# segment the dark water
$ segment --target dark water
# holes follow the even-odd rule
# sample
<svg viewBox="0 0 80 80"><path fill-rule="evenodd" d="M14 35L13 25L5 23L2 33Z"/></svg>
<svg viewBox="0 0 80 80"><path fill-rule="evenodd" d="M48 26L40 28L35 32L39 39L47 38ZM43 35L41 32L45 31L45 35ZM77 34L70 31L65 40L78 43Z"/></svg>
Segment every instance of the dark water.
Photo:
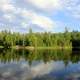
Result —
<svg viewBox="0 0 80 80"><path fill-rule="evenodd" d="M31 51L25 50L14 50L10 49L6 50L0 49L0 80L80 80L80 53L79 51L63 50L35 50Z"/></svg>

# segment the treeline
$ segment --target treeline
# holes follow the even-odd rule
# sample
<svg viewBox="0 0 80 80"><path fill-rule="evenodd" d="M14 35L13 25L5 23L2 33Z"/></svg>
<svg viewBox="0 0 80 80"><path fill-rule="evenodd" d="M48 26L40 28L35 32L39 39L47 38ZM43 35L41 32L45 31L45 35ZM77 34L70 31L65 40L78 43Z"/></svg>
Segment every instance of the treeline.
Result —
<svg viewBox="0 0 80 80"><path fill-rule="evenodd" d="M4 31L0 32L0 46L3 46L5 48L10 48L14 46L26 46L41 47L55 47L55 48L60 47L67 48L65 47L70 48L72 47L72 41L75 40L80 40L80 32L76 31L70 32L68 32L67 28L64 33L56 33L46 32L42 33L38 32L40 33L36 32L38 33L33 33L33 32L30 28L29 33L23 34L13 32L15 33L11 33L10 31Z"/></svg>

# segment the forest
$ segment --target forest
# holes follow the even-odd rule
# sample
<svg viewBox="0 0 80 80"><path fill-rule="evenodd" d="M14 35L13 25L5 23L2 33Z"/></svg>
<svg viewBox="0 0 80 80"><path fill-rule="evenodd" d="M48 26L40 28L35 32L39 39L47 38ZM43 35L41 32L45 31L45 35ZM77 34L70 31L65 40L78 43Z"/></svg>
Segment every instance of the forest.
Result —
<svg viewBox="0 0 80 80"><path fill-rule="evenodd" d="M22 47L29 47L29 46L37 48L38 47L45 47L60 48L72 48L72 42L75 40L77 40L79 44L80 36L80 32L76 31L69 32L67 28L65 28L65 30L62 34L61 32L57 33L45 32L38 32L34 33L31 28L30 30L29 28L29 32L24 34L23 34L16 32L11 33L10 31L6 31L5 29L5 31L1 31L0 34L0 47L8 48L17 47L15 46Z"/></svg>

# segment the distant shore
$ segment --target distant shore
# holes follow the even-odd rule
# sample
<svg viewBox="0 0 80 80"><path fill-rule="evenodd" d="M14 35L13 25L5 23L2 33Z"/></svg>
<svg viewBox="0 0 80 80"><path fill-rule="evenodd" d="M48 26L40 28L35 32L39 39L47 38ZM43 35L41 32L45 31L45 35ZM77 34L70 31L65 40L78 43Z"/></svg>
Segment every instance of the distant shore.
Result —
<svg viewBox="0 0 80 80"><path fill-rule="evenodd" d="M37 47L33 46L13 46L9 48L14 49L26 49L30 50L39 49L48 49L46 50L50 49L48 50L52 49L50 50L54 49L52 50L57 49L64 49L71 50L72 48L73 47L69 47L65 46L67 47L63 47L57 46L58 47L46 46L47 47L43 46L35 46ZM4 48L5 50L5 47L1 46L0 47L0 48ZM8 47L7 49L9 49Z"/></svg>
<svg viewBox="0 0 80 80"><path fill-rule="evenodd" d="M28 46L13 46L12 49L26 49L30 50L39 49L50 49L48 50L53 49L73 49L70 47L43 47L39 46L41 47Z"/></svg>

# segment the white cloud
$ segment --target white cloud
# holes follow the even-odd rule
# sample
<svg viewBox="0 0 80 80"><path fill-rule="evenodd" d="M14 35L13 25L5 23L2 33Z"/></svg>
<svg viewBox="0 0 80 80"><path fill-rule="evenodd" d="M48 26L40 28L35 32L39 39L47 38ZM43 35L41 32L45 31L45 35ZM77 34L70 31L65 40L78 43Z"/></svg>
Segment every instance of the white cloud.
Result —
<svg viewBox="0 0 80 80"><path fill-rule="evenodd" d="M20 14L22 17L23 15L23 18L31 20L29 19L33 19L32 18L35 13L34 11L23 9L21 9Z"/></svg>
<svg viewBox="0 0 80 80"><path fill-rule="evenodd" d="M27 9L19 8L19 7L17 7L15 8L14 5L10 4L10 2L5 2L5 0L2 3L0 2L1 5L0 7L6 13L3 16L6 20L13 21L15 16L14 14L18 14L19 16L22 16L25 19L21 22L21 25L23 28L26 28L29 24L32 24L33 25L33 24L36 24L37 26L42 28L46 30L49 30L53 28L54 25L53 21L51 19L45 16L41 15L37 13L35 11L32 11L32 10L26 10ZM11 12L11 13L10 12ZM9 13L10 13L10 14ZM29 23L30 22L30 23Z"/></svg>
<svg viewBox="0 0 80 80"><path fill-rule="evenodd" d="M51 30L55 25L55 23L49 18L45 16L38 15L34 15L32 19L32 24L35 24L46 30Z"/></svg>
<svg viewBox="0 0 80 80"><path fill-rule="evenodd" d="M67 13L72 16L76 18L79 18L80 20L80 0L63 0L64 9L66 12Z"/></svg>
<svg viewBox="0 0 80 80"><path fill-rule="evenodd" d="M54 27L52 26L55 26L55 22L53 22L50 18L43 15L38 14L33 11L31 11L24 9L23 11L22 9L20 15L24 16L22 17L25 18L25 21L22 22L21 25L26 26L26 23L30 24L34 24L46 30L50 30Z"/></svg>
<svg viewBox="0 0 80 80"><path fill-rule="evenodd" d="M4 13L3 18L11 22L15 19L15 16L11 14L5 14Z"/></svg>
<svg viewBox="0 0 80 80"><path fill-rule="evenodd" d="M13 5L9 4L4 4L2 7L2 8L4 12L7 11L8 12L15 11L15 7Z"/></svg>
<svg viewBox="0 0 80 80"><path fill-rule="evenodd" d="M61 1L59 0L25 0L25 1L30 3L32 5L43 10L50 11L55 10L59 9L58 10L62 8Z"/></svg>
<svg viewBox="0 0 80 80"><path fill-rule="evenodd" d="M54 27L60 26L58 22L60 22L60 24L63 24L59 21L55 21L54 19L51 19L51 17L49 17L44 14L43 13L44 10L46 14L53 15L50 13L54 13L60 10L66 12L64 13L68 13L69 16L72 16L78 19L80 19L80 9L79 11L80 7L80 1L78 0L23 0L27 2L26 3L25 5L23 2L24 6L20 5L17 5L17 4L15 1L16 1L18 0L12 1L14 0L0 0L0 11L4 13L3 16L3 17L6 21L8 20L14 22L12 23L16 22L15 25L21 25L21 29L23 27L24 29L30 26L28 25L31 25L31 27L35 25L36 25L42 29L43 27L43 30L47 30L51 31L49 30L53 31L51 30L56 28ZM42 12L39 12L38 14L39 9L41 11L42 9ZM19 4L21 4L22 0L20 3L18 3ZM18 1L19 2L19 0Z"/></svg>
<svg viewBox="0 0 80 80"><path fill-rule="evenodd" d="M5 3L3 4L10 3L10 0L0 0L0 4L2 4Z"/></svg>
<svg viewBox="0 0 80 80"><path fill-rule="evenodd" d="M57 11L61 10L62 11L66 11L66 13L67 13L71 16L75 17L76 18L80 18L80 0L24 0L26 1L27 4L28 2L31 6L35 6L34 7L39 9L45 11L49 12L51 15L52 11L54 13Z"/></svg>
<svg viewBox="0 0 80 80"><path fill-rule="evenodd" d="M0 0L0 10L4 11L2 12L7 12L7 13L11 12L15 12L16 10L15 6L11 4L13 3L10 3L13 1L7 0Z"/></svg>
<svg viewBox="0 0 80 80"><path fill-rule="evenodd" d="M25 8L24 9L16 6L16 7L12 4L10 0L2 0L4 1L0 1L1 6L0 4L0 6L1 10L5 12L6 13L2 16L7 20L15 22L14 21L15 14L16 15L19 15L21 17L23 17L23 20L20 20L23 22L20 23L23 28L25 28L30 25L31 25L31 26L35 24L36 25L39 27L43 28L45 30L50 30L54 27L56 23L48 17L44 15L41 15L35 12L36 11L28 10ZM43 9L47 9L49 6L49 11L52 6L53 9L53 7L57 8L57 5L59 7L57 2L59 1L57 0L56 2L55 0L53 1L54 0L46 1L46 2L45 4L45 0L41 0L41 4L38 6L45 8ZM39 5L38 1L34 0L36 1L36 5L38 3ZM18 16L16 18L20 18ZM50 8L51 3L52 5ZM39 1L40 3L40 0Z"/></svg>
<svg viewBox="0 0 80 80"><path fill-rule="evenodd" d="M26 29L28 26L27 22L23 22L22 21L21 26Z"/></svg>

